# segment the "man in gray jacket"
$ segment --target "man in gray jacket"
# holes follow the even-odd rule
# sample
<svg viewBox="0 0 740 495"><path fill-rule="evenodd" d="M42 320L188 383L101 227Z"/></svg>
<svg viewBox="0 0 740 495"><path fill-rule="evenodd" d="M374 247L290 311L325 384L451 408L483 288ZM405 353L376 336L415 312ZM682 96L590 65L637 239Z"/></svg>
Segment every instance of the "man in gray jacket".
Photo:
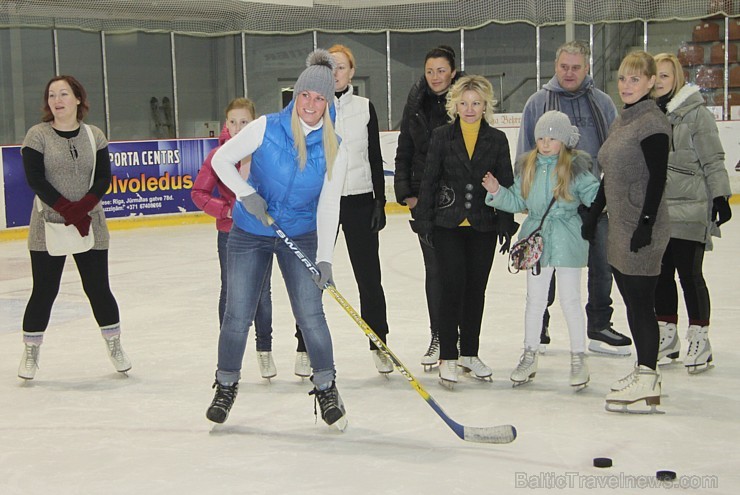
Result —
<svg viewBox="0 0 740 495"><path fill-rule="evenodd" d="M534 131L537 120L547 111L558 110L566 114L578 129L581 136L577 148L590 154L593 160L593 174L600 179L602 174L597 159L598 151L606 139L609 127L617 115L616 107L609 96L595 87L593 79L589 74L590 49L587 42L571 41L560 46L556 53L555 74L550 81L528 99L523 111L517 149L517 156L536 147ZM588 336L590 341L589 350L609 354L630 355L631 339L614 330L611 321L613 311L611 298L612 276L606 257L607 217L605 213L600 217L589 252L588 265L588 302L586 306ZM549 342L549 311L545 310L541 340L541 351ZM552 304L555 289L553 276L548 306Z"/></svg>

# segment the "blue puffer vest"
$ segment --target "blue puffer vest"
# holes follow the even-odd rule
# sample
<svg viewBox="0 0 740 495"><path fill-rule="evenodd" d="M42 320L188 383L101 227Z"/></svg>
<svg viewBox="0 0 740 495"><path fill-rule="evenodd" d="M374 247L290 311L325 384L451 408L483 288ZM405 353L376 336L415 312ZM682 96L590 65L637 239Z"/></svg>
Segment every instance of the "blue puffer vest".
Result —
<svg viewBox="0 0 740 495"><path fill-rule="evenodd" d="M294 145L291 129L291 115L294 104L293 100L285 109L278 113L267 115L267 124L262 144L252 155L251 167L248 181L268 204L268 212L276 222L289 236L294 237L316 230L317 207L326 172L326 164L322 139L324 128L310 132L306 137L307 161L303 171L298 167L298 155ZM236 201L233 213L233 220L239 228L252 234L264 236L277 236L272 228L264 226L256 217L247 212L241 203ZM331 106L330 112L333 120L335 107Z"/></svg>

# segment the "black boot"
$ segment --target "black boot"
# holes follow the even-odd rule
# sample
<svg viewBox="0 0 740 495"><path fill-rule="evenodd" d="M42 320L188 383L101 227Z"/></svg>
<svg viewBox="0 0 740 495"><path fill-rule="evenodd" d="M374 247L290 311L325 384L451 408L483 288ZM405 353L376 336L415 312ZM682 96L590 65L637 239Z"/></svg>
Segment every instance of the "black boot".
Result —
<svg viewBox="0 0 740 495"><path fill-rule="evenodd" d="M238 382L228 385L221 384L217 381L215 381L212 388L217 389L212 403L207 411L206 416L210 421L217 423L224 423L227 418L238 392Z"/></svg>
<svg viewBox="0 0 740 495"><path fill-rule="evenodd" d="M331 387L325 390L319 390L315 387L308 395L314 395L314 408L315 415L317 414L316 407L316 402L318 402L321 412L322 418L328 425L332 425L342 418L346 413L343 402L336 387L333 381Z"/></svg>

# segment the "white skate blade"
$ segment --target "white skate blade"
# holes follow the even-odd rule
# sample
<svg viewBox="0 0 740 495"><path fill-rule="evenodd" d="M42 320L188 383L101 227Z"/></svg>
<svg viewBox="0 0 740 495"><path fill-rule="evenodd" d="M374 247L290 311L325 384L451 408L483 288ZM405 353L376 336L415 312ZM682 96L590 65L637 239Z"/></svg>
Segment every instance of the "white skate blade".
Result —
<svg viewBox="0 0 740 495"><path fill-rule="evenodd" d="M485 376L479 376L473 373L465 373L467 374L473 379L483 382L492 382L492 377L491 375Z"/></svg>
<svg viewBox="0 0 740 495"><path fill-rule="evenodd" d="M711 362L708 362L703 364L697 365L685 365L687 372L691 375L696 375L701 374L715 367Z"/></svg>
<svg viewBox="0 0 740 495"><path fill-rule="evenodd" d="M533 377L529 377L527 380L521 381L516 381L512 380L512 388L516 388L531 382Z"/></svg>
<svg viewBox="0 0 740 495"><path fill-rule="evenodd" d="M441 385L449 390L454 390L454 387L457 382L455 382L447 380L440 378L439 381L440 385Z"/></svg>
<svg viewBox="0 0 740 495"><path fill-rule="evenodd" d="M664 357L666 358L659 359L657 363L657 365L662 366L660 367L666 366L670 366L675 364L679 362L677 358L672 358Z"/></svg>
<svg viewBox="0 0 740 495"><path fill-rule="evenodd" d="M435 362L434 364L428 364L422 363L423 369L424 367L424 372L429 372L433 371L434 368L439 366L439 362Z"/></svg>
<svg viewBox="0 0 740 495"><path fill-rule="evenodd" d="M631 356L631 346L622 346L618 347L612 346L603 342L595 340L591 340L589 343L588 349L592 352L602 355L620 357Z"/></svg>
<svg viewBox="0 0 740 495"><path fill-rule="evenodd" d="M548 344L539 344L538 350L538 354L544 354L546 353L547 345Z"/></svg>
<svg viewBox="0 0 740 495"><path fill-rule="evenodd" d="M606 401L605 407L606 411L611 412L631 414L665 414L665 412L657 409L657 406L660 405L660 397L658 397L657 403L649 403L648 398L632 402L626 402ZM648 405L650 409L645 409L639 404L644 400L647 407Z"/></svg>
<svg viewBox="0 0 740 495"><path fill-rule="evenodd" d="M340 418L332 425L331 426L335 428L340 432L344 432L348 425L348 421L346 417L346 415L345 415Z"/></svg>
<svg viewBox="0 0 740 495"><path fill-rule="evenodd" d="M579 384L571 384L571 386L574 391L575 392L579 392L587 387L590 380L586 382Z"/></svg>

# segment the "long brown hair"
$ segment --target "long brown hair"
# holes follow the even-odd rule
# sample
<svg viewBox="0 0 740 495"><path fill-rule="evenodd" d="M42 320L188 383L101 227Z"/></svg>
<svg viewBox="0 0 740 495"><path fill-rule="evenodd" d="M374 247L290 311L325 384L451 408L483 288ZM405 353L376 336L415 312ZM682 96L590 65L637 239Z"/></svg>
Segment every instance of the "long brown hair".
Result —
<svg viewBox="0 0 740 495"><path fill-rule="evenodd" d="M50 122L54 120L54 117L48 103L50 85L55 82L63 80L68 83L75 96L81 103L77 106L77 120L82 122L89 111L89 107L86 90L82 84L75 78L69 75L60 75L51 79L46 85L44 93L44 104L42 108L42 122Z"/></svg>

